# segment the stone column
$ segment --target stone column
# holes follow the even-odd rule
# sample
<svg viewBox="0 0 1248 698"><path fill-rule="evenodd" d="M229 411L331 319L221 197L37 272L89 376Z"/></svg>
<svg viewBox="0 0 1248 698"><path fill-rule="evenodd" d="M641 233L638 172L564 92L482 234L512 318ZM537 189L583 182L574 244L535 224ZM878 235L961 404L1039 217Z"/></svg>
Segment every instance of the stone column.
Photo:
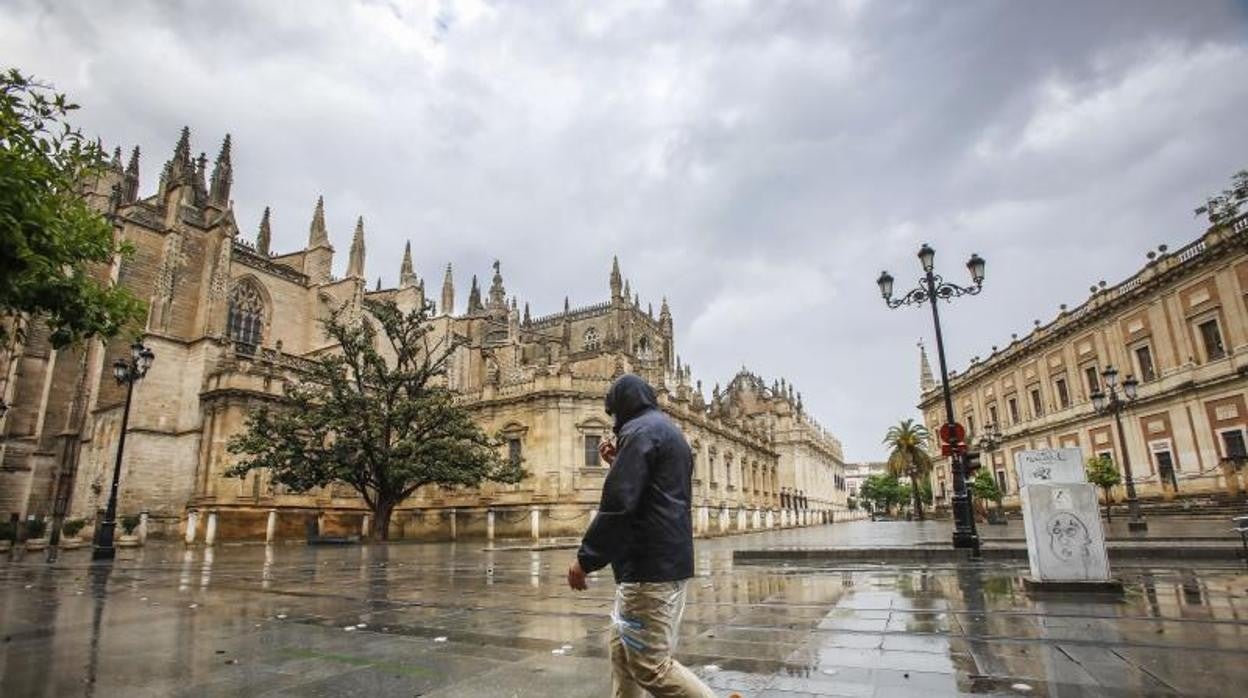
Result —
<svg viewBox="0 0 1248 698"><path fill-rule="evenodd" d="M752 514L752 519L751 526L753 529L757 529L761 528L761 510L755 509Z"/></svg>
<svg viewBox="0 0 1248 698"><path fill-rule="evenodd" d="M720 532L722 533L727 531L729 527L728 514L727 506L723 505L720 510L719 525Z"/></svg>
<svg viewBox="0 0 1248 698"><path fill-rule="evenodd" d="M709 520L709 512L707 507L704 505L697 508L697 526L698 532L705 534L707 531Z"/></svg>
<svg viewBox="0 0 1248 698"><path fill-rule="evenodd" d="M737 513L737 530L745 530L746 526L746 510L743 508L738 508Z"/></svg>
<svg viewBox="0 0 1248 698"><path fill-rule="evenodd" d="M531 535L534 541L540 541L540 508L535 506L531 508Z"/></svg>
<svg viewBox="0 0 1248 698"><path fill-rule="evenodd" d="M278 513L276 509L270 509L268 513L266 528L266 543L271 543L274 541L276 532Z"/></svg>
<svg viewBox="0 0 1248 698"><path fill-rule="evenodd" d="M493 542L495 536L495 513L493 509L488 509L486 513L486 523L487 541Z"/></svg>
<svg viewBox="0 0 1248 698"><path fill-rule="evenodd" d="M457 509L452 508L449 510L450 538L453 541L457 539Z"/></svg>
<svg viewBox="0 0 1248 698"><path fill-rule="evenodd" d="M218 514L217 510L211 510L208 514L205 536L205 544L212 547L215 543L218 521Z"/></svg>
<svg viewBox="0 0 1248 698"><path fill-rule="evenodd" d="M187 520L184 540L187 545L193 545L196 539L198 519L198 512L192 509L187 512Z"/></svg>
<svg viewBox="0 0 1248 698"><path fill-rule="evenodd" d="M140 512L140 520L137 532L140 545L145 545L148 534L148 525L149 513L145 510Z"/></svg>

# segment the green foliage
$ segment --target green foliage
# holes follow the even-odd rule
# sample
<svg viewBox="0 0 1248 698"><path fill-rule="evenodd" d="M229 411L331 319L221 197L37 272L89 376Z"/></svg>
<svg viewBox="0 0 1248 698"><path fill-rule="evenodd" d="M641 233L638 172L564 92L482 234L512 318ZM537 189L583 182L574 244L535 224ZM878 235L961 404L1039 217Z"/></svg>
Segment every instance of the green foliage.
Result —
<svg viewBox="0 0 1248 698"><path fill-rule="evenodd" d="M229 451L245 456L226 474L242 478L255 469L267 469L272 481L298 492L341 482L356 490L373 512L374 535L385 540L392 510L423 486L470 487L485 481L517 483L525 474L519 465L501 457L499 440L483 432L439 380L455 347L451 342L431 342L427 307L405 312L392 303L375 303L366 308L381 327L380 334L372 322L348 319L341 309L323 323L327 335L338 345L338 351L319 357L303 382L288 388L283 403L275 409L263 407L249 415L245 431L231 439ZM376 347L383 342L394 356L389 362Z"/></svg>
<svg viewBox="0 0 1248 698"><path fill-rule="evenodd" d="M1003 497L997 481L991 472L985 469L981 468L976 473L969 483L972 494L975 499L985 502L990 501L1000 503Z"/></svg>
<svg viewBox="0 0 1248 698"><path fill-rule="evenodd" d="M47 529L47 522L41 519L28 519L25 523L26 538L33 539L42 538Z"/></svg>
<svg viewBox="0 0 1248 698"><path fill-rule="evenodd" d="M1122 482L1121 476L1110 458L1106 456L1094 456L1087 459L1086 464L1086 477L1088 482L1101 488L1106 491Z"/></svg>
<svg viewBox="0 0 1248 698"><path fill-rule="evenodd" d="M910 495L908 486L902 484L897 477L889 474L875 474L866 478L859 488L859 496L864 502L868 503L873 511L880 512L887 512L897 505L904 503Z"/></svg>
<svg viewBox="0 0 1248 698"><path fill-rule="evenodd" d="M38 316L50 326L52 344L59 348L89 337L114 337L144 316L143 304L125 289L111 284L100 271L122 250L114 240L113 227L81 197L82 186L102 173L106 160L99 147L70 126L65 117L78 106L14 69L0 73L0 319L15 320L23 315ZM0 345L8 341L8 323L0 321Z"/></svg>
<svg viewBox="0 0 1248 698"><path fill-rule="evenodd" d="M850 511L856 511L858 508L858 503L856 498L852 496L847 498L847 509Z"/></svg>
<svg viewBox="0 0 1248 698"><path fill-rule="evenodd" d="M924 425L915 423L913 419L905 419L889 429L883 441L891 449L887 462L888 472L895 477L908 477L912 483L910 488L914 502L915 513L919 519L923 518L922 502L923 490L920 483L928 480L933 465L928 450L931 438L930 433ZM930 485L928 482L927 501L931 502Z"/></svg>
<svg viewBox="0 0 1248 698"><path fill-rule="evenodd" d="M139 525L141 520L139 516L135 515L128 515L122 517L119 522L123 530L126 535L132 535Z"/></svg>
<svg viewBox="0 0 1248 698"><path fill-rule="evenodd" d="M1223 225L1233 220L1239 215L1241 208L1248 200L1248 170L1240 170L1232 176L1230 188L1224 190L1219 194L1208 198L1205 204L1195 209L1195 215L1206 215L1211 225Z"/></svg>
<svg viewBox="0 0 1248 698"><path fill-rule="evenodd" d="M74 537L85 527L86 521L82 519L69 519L64 522L62 526L62 531L65 536Z"/></svg>

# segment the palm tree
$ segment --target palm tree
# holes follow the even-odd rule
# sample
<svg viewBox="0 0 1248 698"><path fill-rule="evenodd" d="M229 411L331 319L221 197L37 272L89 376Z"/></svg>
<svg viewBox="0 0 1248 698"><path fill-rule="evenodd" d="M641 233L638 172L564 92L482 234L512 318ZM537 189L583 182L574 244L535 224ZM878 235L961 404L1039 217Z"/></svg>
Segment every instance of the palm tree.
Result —
<svg viewBox="0 0 1248 698"><path fill-rule="evenodd" d="M918 520L924 519L919 484L920 479L926 481L932 468L932 462L927 450L930 442L930 433L924 425L915 423L913 419L905 419L889 429L883 441L891 450L887 462L887 470L896 477L907 476L910 480L914 507Z"/></svg>

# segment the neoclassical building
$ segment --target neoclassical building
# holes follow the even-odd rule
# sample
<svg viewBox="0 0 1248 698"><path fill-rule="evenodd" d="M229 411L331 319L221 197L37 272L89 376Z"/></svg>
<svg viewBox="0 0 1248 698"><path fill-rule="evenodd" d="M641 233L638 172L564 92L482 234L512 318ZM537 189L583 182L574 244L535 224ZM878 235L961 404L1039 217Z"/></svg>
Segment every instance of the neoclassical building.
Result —
<svg viewBox="0 0 1248 698"><path fill-rule="evenodd" d="M1240 217L1228 224L1211 228L1199 238L1175 251L1163 246L1148 253L1145 266L1117 285L1100 284L1091 288L1089 298L1075 309L1062 306L1056 318L990 352L949 378L958 420L965 425L974 449L985 425L995 424L1004 437L1002 445L981 458L1006 493L1006 503L1017 504L1018 482L1013 468L1014 455L1025 449L1078 446L1087 456L1106 455L1121 469L1124 455L1129 457L1139 496L1148 498L1190 494L1238 494L1247 484L1248 403L1248 217ZM1121 439L1112 416L1096 414L1090 399L1093 392L1105 389L1102 373L1110 366L1139 380L1138 397L1123 413ZM921 356L921 412L933 433L945 421L941 394L924 352ZM938 503L948 504L953 489L948 459L940 459L933 488Z"/></svg>
<svg viewBox="0 0 1248 698"><path fill-rule="evenodd" d="M314 207L305 248L281 254L271 249L272 219L266 208L253 242L244 240L233 212L231 146L228 135L210 171L205 154L194 159L185 129L152 194L141 197L137 147L124 167L118 150L110 171L90 188L88 199L108 216L135 253L102 270L150 304L143 340L157 357L148 376L136 384L122 467L120 513L146 513L149 533L198 540L302 537L313 520L324 534L361 531L367 511L352 489L336 485L304 493L285 492L258 472L240 480L222 476L236 458L226 448L253 408L278 400L286 383L300 380L310 360L334 349L318 322L341 307L360 322L369 322L368 300L386 300L408 309L428 302L435 308L432 337L459 341L446 380L487 431L501 433L508 457L521 459L529 476L518 484L420 491L393 516L393 537L551 536L579 534L594 512L606 472L596 446L611 433L601 402L613 377L635 371L657 387L662 408L684 428L696 455L694 519L701 535L829 520L846 508L841 444L804 411L801 397L786 380L768 383L744 369L707 399L690 366L676 356L673 316L665 299L657 314L634 293L614 261L601 301L537 317L505 288L501 265L495 261L487 289L473 276L465 303L458 303L454 273L448 264L435 297L414 267L410 247L404 251L397 288L366 287L364 220L355 223L344 277L332 273L335 252L321 199ZM0 354L3 395L10 408L1 425L0 513L42 517L58 511L93 521L106 502L118 440L124 394L107 367L130 350L123 340L55 351L38 321L28 325L25 340Z"/></svg>

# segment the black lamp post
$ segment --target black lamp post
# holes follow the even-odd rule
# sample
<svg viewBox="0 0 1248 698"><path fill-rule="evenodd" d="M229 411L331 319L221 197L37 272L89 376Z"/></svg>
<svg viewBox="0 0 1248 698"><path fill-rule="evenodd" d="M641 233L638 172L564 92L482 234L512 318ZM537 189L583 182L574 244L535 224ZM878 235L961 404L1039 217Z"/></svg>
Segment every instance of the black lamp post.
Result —
<svg viewBox="0 0 1248 698"><path fill-rule="evenodd" d="M1128 526L1129 531L1147 531L1147 523L1141 514L1133 480L1131 463L1121 419L1122 411L1137 398L1138 381L1129 374L1121 384L1123 396L1118 394L1118 371L1111 364L1101 373L1108 393L1097 390L1090 395L1095 411L1099 414L1112 414L1116 423L1126 485L1128 509L1129 513Z"/></svg>
<svg viewBox="0 0 1248 698"><path fill-rule="evenodd" d="M950 448L954 484L953 507L955 526L952 545L956 548L970 548L974 558L980 557L980 541L976 531L969 490L966 480L963 446L955 434L956 426L938 309L936 301L942 299L947 300L964 295L974 295L981 292L986 260L973 253L966 265L974 285L969 287L961 287L945 281L934 272L935 249L924 243L918 253L924 274L919 281L920 285L897 299L892 298L894 279L887 271L882 272L877 282L888 308L897 308L903 305L920 305L927 301L932 309L947 425L951 438L947 441Z"/></svg>
<svg viewBox="0 0 1248 698"><path fill-rule="evenodd" d="M133 391L135 383L146 375L155 357L154 353L140 342L136 340L131 347L131 357L127 359L119 359L113 363L113 374L118 383L126 385L126 397L124 405L119 440L109 498L104 519L96 533L92 560L114 559L115 555L114 537L120 473Z"/></svg>
<svg viewBox="0 0 1248 698"><path fill-rule="evenodd" d="M989 454L990 460L992 455L1001 445L1003 436L995 422L985 425L983 433L978 440L977 444L981 452ZM999 497L997 501L997 520L993 523L1006 524L1002 505L1003 491L999 491ZM996 478L995 467L990 467L994 478Z"/></svg>

